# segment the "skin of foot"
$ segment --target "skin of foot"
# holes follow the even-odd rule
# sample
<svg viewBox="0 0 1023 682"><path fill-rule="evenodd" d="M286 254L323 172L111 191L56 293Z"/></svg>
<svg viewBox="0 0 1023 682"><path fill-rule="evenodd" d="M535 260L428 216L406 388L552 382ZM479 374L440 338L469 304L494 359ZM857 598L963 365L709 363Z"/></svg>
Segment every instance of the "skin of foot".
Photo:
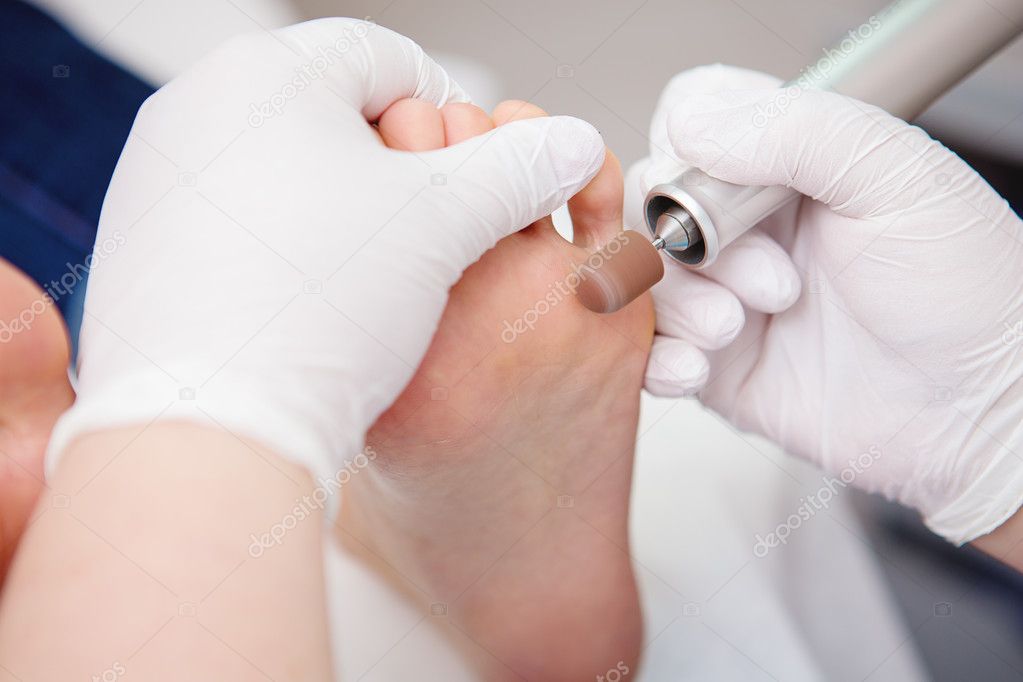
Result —
<svg viewBox="0 0 1023 682"><path fill-rule="evenodd" d="M0 398L0 585L5 576L18 541L32 516L35 503L44 486L42 459L53 426L57 418L73 401L73 392L68 379L69 345L66 329L59 311L44 295L43 291L23 273L5 260L0 259Z"/></svg>
<svg viewBox="0 0 1023 682"><path fill-rule="evenodd" d="M627 517L641 384L654 329L652 302L647 294L613 315L595 315L556 285L572 281L566 275L622 229L622 174L611 153L595 180L570 202L575 244L563 240L547 218L505 239L469 269L455 287L431 347L408 388L367 434L374 459L345 487L336 533L340 542L389 575L446 620L485 680L597 680L611 668L635 670L642 639L641 614L628 550ZM454 144L518 119L546 115L540 108L517 100L500 104L491 116L469 104L451 104L440 110L408 99L392 106L379 121L379 134L390 147L415 152Z"/></svg>

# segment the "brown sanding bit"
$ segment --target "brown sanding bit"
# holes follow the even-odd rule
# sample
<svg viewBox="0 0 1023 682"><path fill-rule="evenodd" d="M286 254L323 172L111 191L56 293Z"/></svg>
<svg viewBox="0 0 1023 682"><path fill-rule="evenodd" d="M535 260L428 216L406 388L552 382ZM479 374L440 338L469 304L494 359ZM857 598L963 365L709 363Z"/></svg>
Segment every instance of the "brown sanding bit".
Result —
<svg viewBox="0 0 1023 682"><path fill-rule="evenodd" d="M621 233L589 257L580 271L581 281L576 292L580 301L589 310L600 313L612 313L622 308L655 284L664 276L663 262L655 244L639 233L631 230Z"/></svg>

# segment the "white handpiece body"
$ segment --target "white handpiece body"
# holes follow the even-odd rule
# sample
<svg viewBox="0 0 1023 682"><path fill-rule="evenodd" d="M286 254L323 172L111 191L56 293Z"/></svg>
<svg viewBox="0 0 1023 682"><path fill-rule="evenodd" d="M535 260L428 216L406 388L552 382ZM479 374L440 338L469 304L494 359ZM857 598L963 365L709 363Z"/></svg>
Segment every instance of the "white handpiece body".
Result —
<svg viewBox="0 0 1023 682"><path fill-rule="evenodd" d="M1022 32L1023 20L1023 0L1003 0L991 4L970 0L899 0L848 34L838 45L826 51L821 59L783 87L796 89L788 96L797 96L800 88L828 89L878 106L907 121L917 116L942 94ZM651 233L666 240L664 251L686 267L700 269L713 262L721 249L786 204L801 196L788 187L747 187L713 179L697 169L688 169L670 182L652 187L645 201L645 217ZM677 218L667 225L687 228L681 239L673 240L657 222L670 210Z"/></svg>

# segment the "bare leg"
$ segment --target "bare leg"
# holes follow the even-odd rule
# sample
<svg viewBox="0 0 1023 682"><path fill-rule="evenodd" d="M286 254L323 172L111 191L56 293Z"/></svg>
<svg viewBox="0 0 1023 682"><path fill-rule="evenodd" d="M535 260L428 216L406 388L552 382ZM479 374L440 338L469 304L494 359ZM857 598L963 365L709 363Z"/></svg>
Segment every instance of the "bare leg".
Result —
<svg viewBox="0 0 1023 682"><path fill-rule="evenodd" d="M66 332L60 314L39 288L17 269L0 258L0 353L0 583L5 575L15 548L32 514L35 502L43 486L42 457L56 418L72 403L73 395L67 376L69 348Z"/></svg>

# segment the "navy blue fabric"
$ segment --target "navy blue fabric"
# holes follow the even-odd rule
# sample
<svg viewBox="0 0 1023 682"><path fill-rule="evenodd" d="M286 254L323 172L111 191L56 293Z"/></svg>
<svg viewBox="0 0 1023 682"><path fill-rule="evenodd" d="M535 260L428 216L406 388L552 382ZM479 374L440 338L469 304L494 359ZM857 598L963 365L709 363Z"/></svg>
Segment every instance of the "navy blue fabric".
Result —
<svg viewBox="0 0 1023 682"><path fill-rule="evenodd" d="M92 51L53 20L22 1L0 0L0 211L0 255L15 264L45 288L77 264L81 264L93 246L99 214L106 188L139 106L153 90L151 86ZM80 291L73 296L61 296L56 301L66 315Z"/></svg>

